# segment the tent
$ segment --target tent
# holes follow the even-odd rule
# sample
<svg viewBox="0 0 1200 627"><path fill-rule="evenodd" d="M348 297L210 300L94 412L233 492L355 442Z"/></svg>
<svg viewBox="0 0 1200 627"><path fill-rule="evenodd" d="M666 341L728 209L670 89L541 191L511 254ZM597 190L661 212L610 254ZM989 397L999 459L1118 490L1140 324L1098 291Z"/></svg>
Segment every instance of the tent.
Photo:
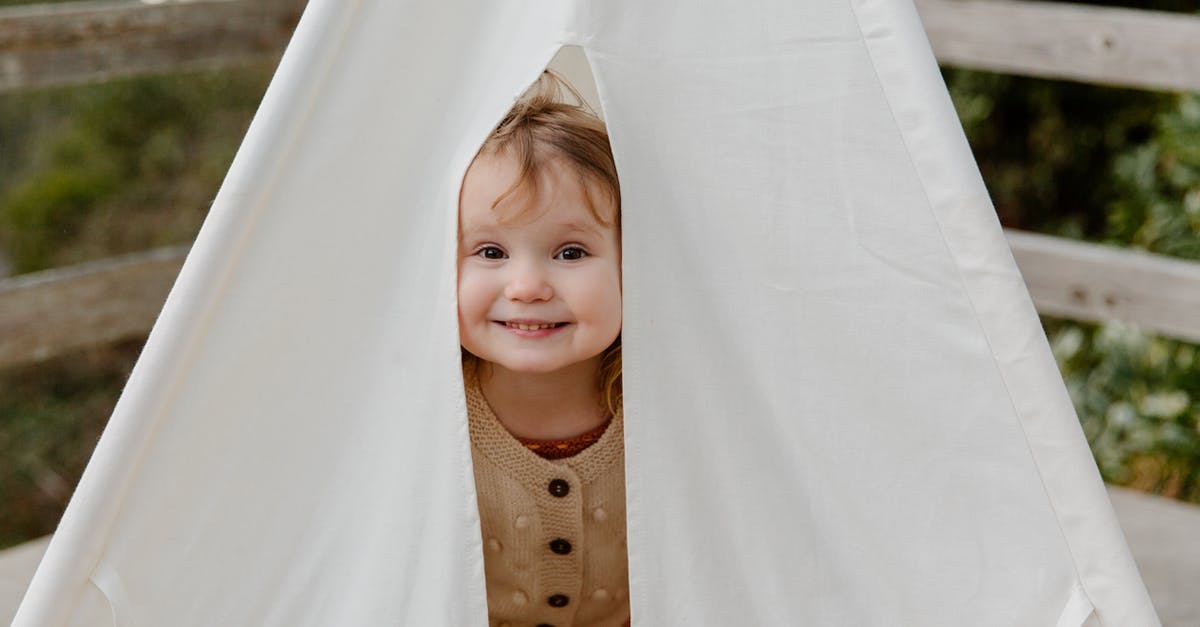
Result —
<svg viewBox="0 0 1200 627"><path fill-rule="evenodd" d="M456 201L462 174L488 131L564 44L583 48L609 126L623 190L624 356L628 547L634 626L717 625L1134 627L1157 624L1018 271L1013 262L911 3L896 0L596 1L312 0L18 613L15 625L486 625L483 572L455 323Z"/></svg>

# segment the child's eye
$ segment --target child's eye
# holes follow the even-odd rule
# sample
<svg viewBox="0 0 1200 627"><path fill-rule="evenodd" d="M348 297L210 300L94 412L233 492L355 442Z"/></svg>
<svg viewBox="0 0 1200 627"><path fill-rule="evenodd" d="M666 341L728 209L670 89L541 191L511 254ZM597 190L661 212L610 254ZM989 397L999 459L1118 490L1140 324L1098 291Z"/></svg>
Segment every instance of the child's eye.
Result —
<svg viewBox="0 0 1200 627"><path fill-rule="evenodd" d="M498 260L506 258L506 255L503 250L495 246L482 246L474 253L478 256L484 259L491 260Z"/></svg>
<svg viewBox="0 0 1200 627"><path fill-rule="evenodd" d="M567 261L581 260L589 254L585 250L577 246L570 246L561 250L554 258Z"/></svg>

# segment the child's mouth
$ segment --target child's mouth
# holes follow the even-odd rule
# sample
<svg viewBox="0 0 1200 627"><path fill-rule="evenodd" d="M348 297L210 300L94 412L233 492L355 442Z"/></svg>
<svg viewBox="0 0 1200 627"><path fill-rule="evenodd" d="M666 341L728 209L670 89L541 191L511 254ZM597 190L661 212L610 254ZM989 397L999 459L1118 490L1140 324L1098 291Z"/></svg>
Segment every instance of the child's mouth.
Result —
<svg viewBox="0 0 1200 627"><path fill-rule="evenodd" d="M501 323L511 329L516 329L524 331L532 331L557 328L565 325L565 322L532 323L514 322L509 321Z"/></svg>

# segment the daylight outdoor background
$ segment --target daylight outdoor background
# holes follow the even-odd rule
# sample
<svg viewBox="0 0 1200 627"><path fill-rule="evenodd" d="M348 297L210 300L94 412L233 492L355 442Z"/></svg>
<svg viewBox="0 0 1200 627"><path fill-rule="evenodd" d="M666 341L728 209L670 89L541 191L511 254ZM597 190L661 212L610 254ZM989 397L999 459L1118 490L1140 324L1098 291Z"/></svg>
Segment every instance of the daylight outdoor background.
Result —
<svg viewBox="0 0 1200 627"><path fill-rule="evenodd" d="M117 80L97 85L0 92L0 276L25 273L190 241L197 232L273 70L269 63L232 69ZM960 70L945 71L948 85L1003 224L1009 227L1146 250L1200 261L1200 96L1113 88ZM1124 323L1095 325L1044 318L1045 328L1105 480L1200 504L1200 360L1196 345L1156 336ZM0 549L52 532L141 347L137 341L0 371ZM1154 0L1135 8L1197 12L1195 1ZM22 2L0 0L0 7Z"/></svg>

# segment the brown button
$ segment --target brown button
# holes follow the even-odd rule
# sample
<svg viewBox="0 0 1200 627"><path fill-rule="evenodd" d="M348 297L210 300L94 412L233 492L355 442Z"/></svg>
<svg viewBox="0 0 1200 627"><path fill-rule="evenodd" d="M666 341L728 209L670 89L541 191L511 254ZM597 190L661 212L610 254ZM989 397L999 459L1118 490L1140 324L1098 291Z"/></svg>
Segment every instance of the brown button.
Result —
<svg viewBox="0 0 1200 627"><path fill-rule="evenodd" d="M556 554L562 555L566 555L570 553L572 549L572 546L570 542L559 537L558 539L552 540L549 544L551 551Z"/></svg>
<svg viewBox="0 0 1200 627"><path fill-rule="evenodd" d="M567 496L570 490L570 486L567 481L560 479L554 479L549 482L548 488L549 492L552 496L561 498Z"/></svg>
<svg viewBox="0 0 1200 627"><path fill-rule="evenodd" d="M569 602L569 598L567 595L559 594L555 594L547 597L547 602L551 607L560 608L566 606Z"/></svg>

